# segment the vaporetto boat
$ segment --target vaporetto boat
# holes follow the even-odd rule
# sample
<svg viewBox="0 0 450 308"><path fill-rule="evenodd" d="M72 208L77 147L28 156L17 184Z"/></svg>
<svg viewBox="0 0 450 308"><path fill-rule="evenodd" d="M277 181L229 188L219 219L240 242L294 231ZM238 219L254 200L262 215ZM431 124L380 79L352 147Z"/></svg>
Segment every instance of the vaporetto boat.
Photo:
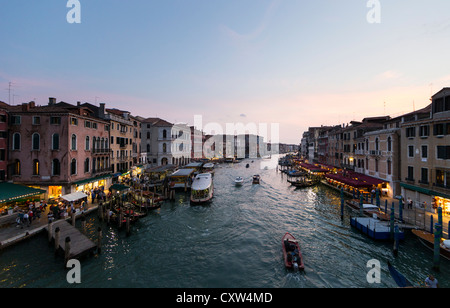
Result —
<svg viewBox="0 0 450 308"><path fill-rule="evenodd" d="M214 187L211 173L201 173L196 176L191 186L191 196L190 198L191 204L199 204L207 202L211 200L213 196L214 191Z"/></svg>

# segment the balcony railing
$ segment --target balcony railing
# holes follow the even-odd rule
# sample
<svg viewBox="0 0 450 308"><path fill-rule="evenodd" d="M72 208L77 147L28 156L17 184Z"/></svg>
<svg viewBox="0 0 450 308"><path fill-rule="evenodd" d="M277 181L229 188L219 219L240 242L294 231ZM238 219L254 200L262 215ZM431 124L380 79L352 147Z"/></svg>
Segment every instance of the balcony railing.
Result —
<svg viewBox="0 0 450 308"><path fill-rule="evenodd" d="M112 170L112 168L110 167L108 167L106 168L93 169L92 171L92 174L107 173L111 172Z"/></svg>
<svg viewBox="0 0 450 308"><path fill-rule="evenodd" d="M92 153L95 154L108 154L113 150L109 149L94 149L96 148L92 149Z"/></svg>

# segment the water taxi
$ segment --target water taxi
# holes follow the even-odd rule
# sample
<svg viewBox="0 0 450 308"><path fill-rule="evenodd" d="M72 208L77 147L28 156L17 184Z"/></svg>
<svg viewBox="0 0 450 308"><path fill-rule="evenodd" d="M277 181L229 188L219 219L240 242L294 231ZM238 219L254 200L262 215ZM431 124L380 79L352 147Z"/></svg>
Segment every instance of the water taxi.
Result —
<svg viewBox="0 0 450 308"><path fill-rule="evenodd" d="M214 175L214 163L205 163L202 168L203 173L212 173L210 174Z"/></svg>
<svg viewBox="0 0 450 308"><path fill-rule="evenodd" d="M242 186L244 180L243 177L239 176L235 178L235 185L238 186Z"/></svg>
<svg viewBox="0 0 450 308"><path fill-rule="evenodd" d="M170 184L171 188L176 188L174 189L181 188L190 188L191 184L190 179L193 175L195 171L193 168L187 168L183 169L179 169L170 175Z"/></svg>
<svg viewBox="0 0 450 308"><path fill-rule="evenodd" d="M212 179L212 175L209 173L201 173L196 176L191 186L191 196L190 198L191 204L198 204L210 201L213 197L214 187Z"/></svg>

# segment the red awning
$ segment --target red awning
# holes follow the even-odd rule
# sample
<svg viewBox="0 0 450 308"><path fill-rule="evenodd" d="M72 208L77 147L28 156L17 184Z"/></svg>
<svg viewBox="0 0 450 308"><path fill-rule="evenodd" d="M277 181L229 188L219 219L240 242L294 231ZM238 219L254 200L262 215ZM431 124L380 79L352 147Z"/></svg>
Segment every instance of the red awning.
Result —
<svg viewBox="0 0 450 308"><path fill-rule="evenodd" d="M344 177L343 175L337 174L326 174L325 177L326 178L338 181L344 184L357 188L367 187L371 187L373 185L362 181L361 181L353 179L354 178Z"/></svg>

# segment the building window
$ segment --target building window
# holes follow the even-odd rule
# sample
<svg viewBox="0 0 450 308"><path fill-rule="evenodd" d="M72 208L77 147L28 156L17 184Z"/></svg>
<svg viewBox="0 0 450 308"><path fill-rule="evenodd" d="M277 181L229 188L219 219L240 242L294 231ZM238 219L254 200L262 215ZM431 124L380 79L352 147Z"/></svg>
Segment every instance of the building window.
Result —
<svg viewBox="0 0 450 308"><path fill-rule="evenodd" d="M74 134L72 134L71 141L71 150L75 150L73 151L77 150L77 136Z"/></svg>
<svg viewBox="0 0 450 308"><path fill-rule="evenodd" d="M73 159L72 160L70 166L70 174L72 175L76 175L77 173L77 162L75 158Z"/></svg>
<svg viewBox="0 0 450 308"><path fill-rule="evenodd" d="M407 172L407 176L406 180L414 181L414 170L413 166L408 166Z"/></svg>
<svg viewBox="0 0 450 308"><path fill-rule="evenodd" d="M59 150L59 145L60 147L59 143L60 139L59 138L59 134L55 133L52 136L52 150Z"/></svg>
<svg viewBox="0 0 450 308"><path fill-rule="evenodd" d="M52 116L51 118L50 116L50 124L56 125L60 125L61 123L61 117L56 117Z"/></svg>
<svg viewBox="0 0 450 308"><path fill-rule="evenodd" d="M40 135L38 133L34 133L32 136L32 150L39 150L40 148Z"/></svg>
<svg viewBox="0 0 450 308"><path fill-rule="evenodd" d="M414 158L414 147L413 145L409 145L408 148L408 157L412 158L413 156Z"/></svg>
<svg viewBox="0 0 450 308"><path fill-rule="evenodd" d="M419 127L419 136L422 137L428 137L429 135L429 125L424 125Z"/></svg>
<svg viewBox="0 0 450 308"><path fill-rule="evenodd" d="M21 137L20 133L17 133L17 132L13 134L12 142L13 142L12 146L12 150L20 150L21 146Z"/></svg>
<svg viewBox="0 0 450 308"><path fill-rule="evenodd" d="M32 119L32 124L35 125L40 125L40 117L38 116L33 116Z"/></svg>
<svg viewBox="0 0 450 308"><path fill-rule="evenodd" d="M84 172L87 173L89 172L90 165L90 161L89 158L86 158L84 165Z"/></svg>
<svg viewBox="0 0 450 308"><path fill-rule="evenodd" d="M387 148L390 153L392 150L392 141L391 137L388 137L387 142Z"/></svg>
<svg viewBox="0 0 450 308"><path fill-rule="evenodd" d="M428 184L428 169L426 168L421 168L421 179L420 183L427 184Z"/></svg>
<svg viewBox="0 0 450 308"><path fill-rule="evenodd" d="M164 128L163 133L163 139L166 139L167 137L167 132Z"/></svg>
<svg viewBox="0 0 450 308"><path fill-rule="evenodd" d="M21 173L21 165L20 160L16 159L14 163L13 175L20 175Z"/></svg>
<svg viewBox="0 0 450 308"><path fill-rule="evenodd" d="M85 150L88 151L90 150L90 137L88 136L86 136L85 141Z"/></svg>
<svg viewBox="0 0 450 308"><path fill-rule="evenodd" d="M35 159L33 162L33 175L39 175L39 160Z"/></svg>
<svg viewBox="0 0 450 308"><path fill-rule="evenodd" d="M450 188L450 171L446 171L437 169L436 172L436 186L440 187L449 188Z"/></svg>
<svg viewBox="0 0 450 308"><path fill-rule="evenodd" d="M377 137L375 140L375 150L378 151L379 149L379 140Z"/></svg>
<svg viewBox="0 0 450 308"><path fill-rule="evenodd" d="M433 135L435 136L444 135L444 124L442 123L438 123L440 124L434 124L433 127Z"/></svg>
<svg viewBox="0 0 450 308"><path fill-rule="evenodd" d="M437 158L439 159L443 159L445 160L450 159L450 146L437 146Z"/></svg>
<svg viewBox="0 0 450 308"><path fill-rule="evenodd" d="M55 176L59 176L60 174L60 161L57 159L53 159L52 164L52 175Z"/></svg>
<svg viewBox="0 0 450 308"><path fill-rule="evenodd" d="M387 174L390 175L392 174L392 164L390 160L388 160L387 163Z"/></svg>
<svg viewBox="0 0 450 308"><path fill-rule="evenodd" d="M12 116L11 117L11 124L14 125L20 125L21 123L21 116L14 115Z"/></svg>
<svg viewBox="0 0 450 308"><path fill-rule="evenodd" d="M166 143L163 143L163 153L166 153L167 151L167 147Z"/></svg>
<svg viewBox="0 0 450 308"><path fill-rule="evenodd" d="M71 125L73 125L77 126L78 124L78 119L76 118L71 118Z"/></svg>
<svg viewBox="0 0 450 308"><path fill-rule="evenodd" d="M416 133L416 127L409 127L407 128L406 129L406 137L410 138L415 137Z"/></svg>
<svg viewBox="0 0 450 308"><path fill-rule="evenodd" d="M421 150L421 157L424 158L428 158L428 146L426 145L422 145L421 148L422 152Z"/></svg>

